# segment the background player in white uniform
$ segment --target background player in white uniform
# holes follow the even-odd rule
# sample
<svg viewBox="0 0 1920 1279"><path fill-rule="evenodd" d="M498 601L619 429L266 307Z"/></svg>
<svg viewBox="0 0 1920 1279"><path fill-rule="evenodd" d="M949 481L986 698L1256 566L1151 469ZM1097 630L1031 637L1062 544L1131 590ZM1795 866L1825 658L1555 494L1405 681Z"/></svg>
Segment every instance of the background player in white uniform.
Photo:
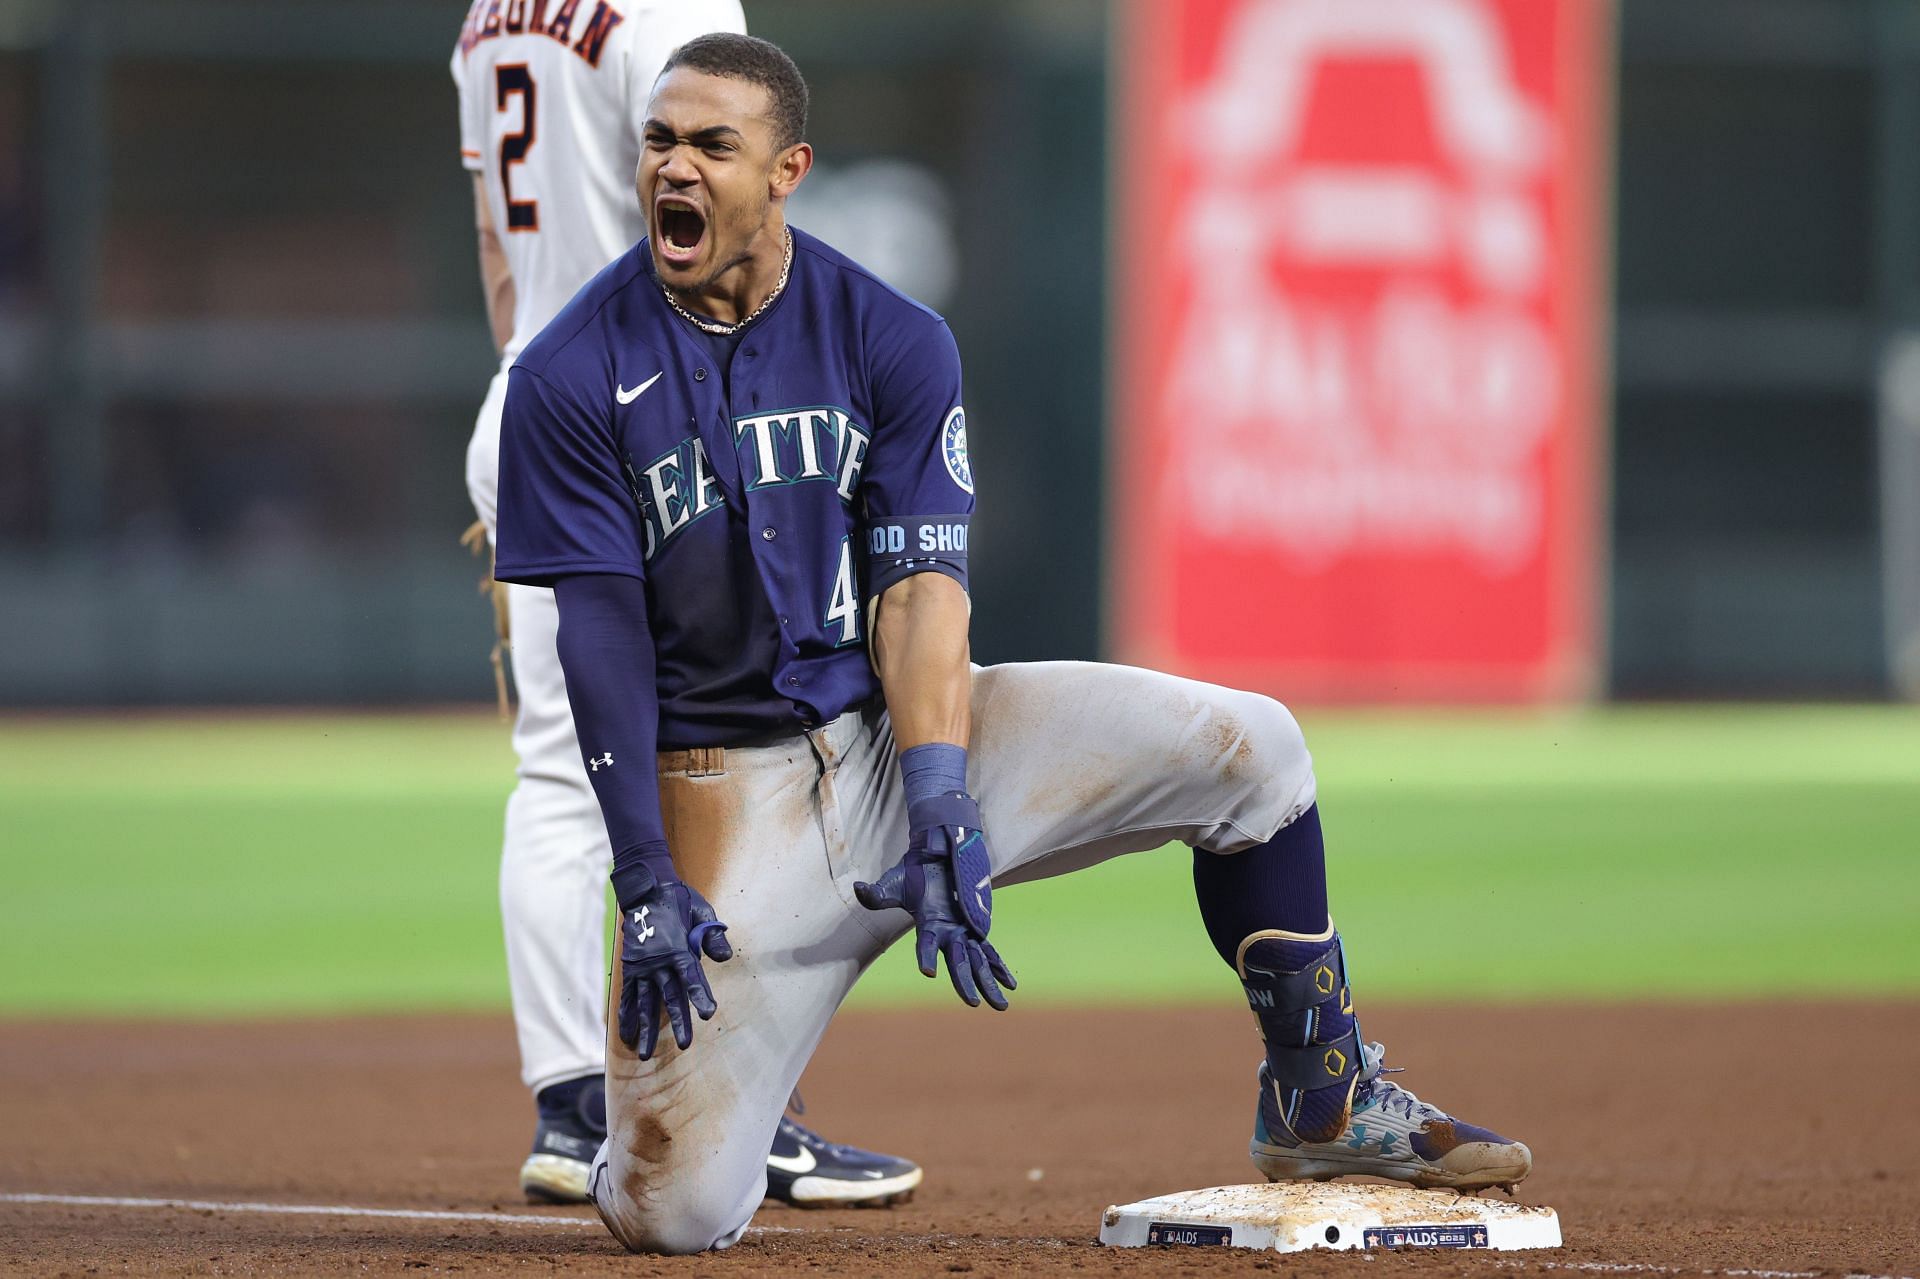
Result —
<svg viewBox="0 0 1920 1279"><path fill-rule="evenodd" d="M674 47L701 33L746 29L738 0L474 0L451 62L459 97L461 156L473 179L482 278L493 335L504 356L483 403L467 454L466 481L490 544L495 530L500 417L509 368L521 350L596 272L646 234L646 222L633 187L646 103L661 66ZM519 708L512 740L519 759L518 782L507 804L500 888L509 978L525 1083L535 1092L540 1123L520 1180L530 1197L559 1201L584 1200L589 1163L605 1132L605 896L611 853L601 812L583 769L555 644L557 616L551 590L515 585L505 588ZM794 1203L889 1203L907 1198L922 1176L912 1162L831 1144L786 1118L768 1156L768 1194Z"/></svg>

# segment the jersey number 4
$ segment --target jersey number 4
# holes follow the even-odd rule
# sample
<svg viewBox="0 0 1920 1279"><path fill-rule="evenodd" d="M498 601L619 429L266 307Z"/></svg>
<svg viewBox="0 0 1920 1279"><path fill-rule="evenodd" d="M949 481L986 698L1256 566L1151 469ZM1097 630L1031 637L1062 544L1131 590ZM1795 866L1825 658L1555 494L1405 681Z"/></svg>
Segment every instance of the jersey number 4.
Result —
<svg viewBox="0 0 1920 1279"><path fill-rule="evenodd" d="M838 567L828 607L824 619L824 625L829 631L838 627L838 637L834 641L835 647L847 645L858 639L858 603L851 557L851 540L843 537Z"/></svg>
<svg viewBox="0 0 1920 1279"><path fill-rule="evenodd" d="M498 65L495 70L497 111L505 113L514 94L521 97L521 126L517 131L502 135L499 146L500 161L499 170L505 203L507 228L511 231L538 231L538 206L536 200L515 200L512 191L512 166L526 159L536 140L536 85L525 63Z"/></svg>

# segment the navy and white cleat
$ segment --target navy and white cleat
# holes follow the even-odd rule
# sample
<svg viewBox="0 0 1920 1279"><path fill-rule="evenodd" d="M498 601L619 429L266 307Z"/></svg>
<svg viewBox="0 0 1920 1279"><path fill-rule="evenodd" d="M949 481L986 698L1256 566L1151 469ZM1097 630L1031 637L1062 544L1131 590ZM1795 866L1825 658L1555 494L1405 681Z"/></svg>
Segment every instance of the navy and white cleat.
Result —
<svg viewBox="0 0 1920 1279"><path fill-rule="evenodd" d="M1362 1049L1363 1067L1354 1088L1351 1110L1339 1135L1328 1141L1303 1142L1287 1127L1282 1099L1263 1060L1259 1069L1260 1096L1249 1156L1270 1181L1307 1179L1322 1181L1345 1176L1371 1176L1409 1183L1417 1187L1473 1191L1497 1186L1510 1190L1532 1170L1532 1155L1527 1145L1458 1120L1382 1076L1383 1047L1371 1042Z"/></svg>
<svg viewBox="0 0 1920 1279"><path fill-rule="evenodd" d="M923 1170L911 1160L829 1142L788 1117L782 1115L768 1158L766 1198L797 1207L883 1207L907 1202L923 1178Z"/></svg>
<svg viewBox="0 0 1920 1279"><path fill-rule="evenodd" d="M544 1089L537 1100L540 1113L532 1151L520 1169L520 1186L529 1202L563 1204L587 1202L590 1165L606 1136L604 1083L598 1076L570 1082Z"/></svg>

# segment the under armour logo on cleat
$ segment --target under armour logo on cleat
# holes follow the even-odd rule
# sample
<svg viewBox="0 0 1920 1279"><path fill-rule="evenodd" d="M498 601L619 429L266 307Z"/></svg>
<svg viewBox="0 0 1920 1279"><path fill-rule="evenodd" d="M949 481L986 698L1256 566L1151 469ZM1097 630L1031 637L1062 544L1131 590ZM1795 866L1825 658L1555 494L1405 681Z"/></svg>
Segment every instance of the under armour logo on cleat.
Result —
<svg viewBox="0 0 1920 1279"><path fill-rule="evenodd" d="M1355 1150L1366 1150L1368 1143L1368 1127L1364 1124L1352 1124L1353 1138L1344 1144ZM1377 1151L1381 1154L1390 1153L1398 1140L1399 1134L1390 1130L1379 1133Z"/></svg>
<svg viewBox="0 0 1920 1279"><path fill-rule="evenodd" d="M610 752L599 758L591 759L588 761L592 771L597 771L603 764L610 768L613 764L614 760Z"/></svg>

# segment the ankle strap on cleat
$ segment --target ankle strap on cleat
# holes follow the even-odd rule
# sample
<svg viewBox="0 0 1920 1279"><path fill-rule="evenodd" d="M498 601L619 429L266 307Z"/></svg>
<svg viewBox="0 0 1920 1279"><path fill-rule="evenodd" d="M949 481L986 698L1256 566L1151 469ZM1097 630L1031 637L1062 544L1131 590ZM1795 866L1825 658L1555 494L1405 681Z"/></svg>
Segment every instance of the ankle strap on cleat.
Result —
<svg viewBox="0 0 1920 1279"><path fill-rule="evenodd" d="M1241 961L1243 991L1262 1029L1271 1081L1282 1091L1309 1091L1349 1084L1364 1070L1362 1043L1345 972L1342 949L1337 932L1324 943L1279 938L1263 939L1248 947Z"/></svg>
<svg viewBox="0 0 1920 1279"><path fill-rule="evenodd" d="M1348 1083L1360 1072L1362 1066L1361 1041L1357 1024L1331 1044L1281 1045L1268 1039L1266 1055L1271 1078L1281 1089L1310 1091Z"/></svg>
<svg viewBox="0 0 1920 1279"><path fill-rule="evenodd" d="M1263 945L1257 942L1242 960L1242 983L1250 1008L1258 1015L1270 1013L1287 1014L1305 1012L1336 998L1341 1011L1351 1011L1351 998L1346 979L1342 946L1336 933L1324 951L1296 971L1283 971L1254 963L1253 958Z"/></svg>

